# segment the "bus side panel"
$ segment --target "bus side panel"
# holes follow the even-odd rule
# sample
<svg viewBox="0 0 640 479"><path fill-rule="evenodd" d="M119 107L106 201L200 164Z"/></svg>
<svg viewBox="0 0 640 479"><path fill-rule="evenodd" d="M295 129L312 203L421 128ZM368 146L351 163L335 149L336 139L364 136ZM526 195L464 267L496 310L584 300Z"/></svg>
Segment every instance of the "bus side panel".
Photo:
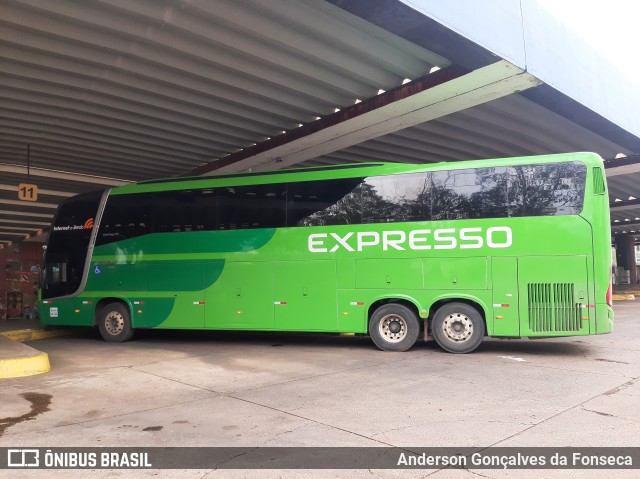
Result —
<svg viewBox="0 0 640 479"><path fill-rule="evenodd" d="M337 261L337 298L338 330L342 332L355 333L366 333L368 329L368 325L367 308L369 304L365 301L366 299L359 290L355 290L356 278L356 260L352 259L343 259Z"/></svg>
<svg viewBox="0 0 640 479"><path fill-rule="evenodd" d="M276 329L286 331L338 331L336 300L336 260L319 260L317 261L283 261L274 263L274 281L275 285L274 306L275 325Z"/></svg>
<svg viewBox="0 0 640 479"><path fill-rule="evenodd" d="M399 258L395 259L356 259L356 288L369 289L389 288L400 292L411 289L418 289L423 287L423 267L421 258Z"/></svg>
<svg viewBox="0 0 640 479"><path fill-rule="evenodd" d="M50 300L41 303L39 313L40 322L44 325L86 326L93 326L93 307L84 297L76 296L78 297L68 298L61 300Z"/></svg>
<svg viewBox="0 0 640 479"><path fill-rule="evenodd" d="M161 296L160 300L163 304L168 299L174 299L173 307L168 317L154 316L156 321L162 318L162 322L146 324L147 327L169 328L200 329L204 328L205 306L204 286L206 282L205 277L205 267L204 263L172 261L137 265L147 282L147 292L156 293ZM150 297L145 301L153 305L155 298Z"/></svg>
<svg viewBox="0 0 640 479"><path fill-rule="evenodd" d="M522 257L518 259L518 279L520 298L521 337L535 337L588 335L590 331L589 316L592 310L588 306L589 302L587 274L587 257L583 255L568 256Z"/></svg>
<svg viewBox="0 0 640 479"><path fill-rule="evenodd" d="M274 295L273 262L237 262L227 261L219 280L205 292L206 302L206 312L205 327L211 329L252 329L261 330L274 328Z"/></svg>
<svg viewBox="0 0 640 479"><path fill-rule="evenodd" d="M604 303L596 303L596 334L604 334L613 332L614 316L613 309Z"/></svg>
<svg viewBox="0 0 640 479"><path fill-rule="evenodd" d="M586 205L591 207L591 214L589 218L592 227L593 241L593 258L594 272L593 285L594 297L591 302L595 304L595 326L592 330L591 334L605 334L613 331L614 313L612 308L606 303L607 291L611 284L611 224L609 206L609 197L607 193L606 178L602 164L592 168L593 181L586 183L594 186L592 201L587 201Z"/></svg>
<svg viewBox="0 0 640 479"><path fill-rule="evenodd" d="M492 257L493 303L493 318L487 318L487 329L490 336L520 337L518 278L517 257Z"/></svg>
<svg viewBox="0 0 640 479"><path fill-rule="evenodd" d="M424 285L426 289L440 290L445 289L453 292L457 291L464 292L468 290L487 289L487 257L465 257L461 258L447 257L432 257L424 259Z"/></svg>

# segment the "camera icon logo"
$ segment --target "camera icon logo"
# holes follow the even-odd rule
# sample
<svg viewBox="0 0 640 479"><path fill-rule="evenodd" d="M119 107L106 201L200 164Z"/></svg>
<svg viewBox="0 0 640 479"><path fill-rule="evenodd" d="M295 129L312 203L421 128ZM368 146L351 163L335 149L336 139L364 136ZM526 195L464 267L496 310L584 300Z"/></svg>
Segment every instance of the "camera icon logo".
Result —
<svg viewBox="0 0 640 479"><path fill-rule="evenodd" d="M39 457L40 451L37 449L8 449L7 466L11 468L22 468L39 467Z"/></svg>

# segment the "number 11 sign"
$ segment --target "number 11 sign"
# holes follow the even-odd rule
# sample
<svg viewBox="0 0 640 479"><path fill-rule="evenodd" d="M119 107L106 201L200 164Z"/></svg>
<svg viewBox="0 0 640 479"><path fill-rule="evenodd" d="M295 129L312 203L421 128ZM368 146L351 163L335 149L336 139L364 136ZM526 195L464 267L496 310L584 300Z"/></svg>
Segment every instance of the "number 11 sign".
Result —
<svg viewBox="0 0 640 479"><path fill-rule="evenodd" d="M30 201L37 201L38 197L38 189L37 185L31 184L21 183L18 187L18 196L19 200Z"/></svg>

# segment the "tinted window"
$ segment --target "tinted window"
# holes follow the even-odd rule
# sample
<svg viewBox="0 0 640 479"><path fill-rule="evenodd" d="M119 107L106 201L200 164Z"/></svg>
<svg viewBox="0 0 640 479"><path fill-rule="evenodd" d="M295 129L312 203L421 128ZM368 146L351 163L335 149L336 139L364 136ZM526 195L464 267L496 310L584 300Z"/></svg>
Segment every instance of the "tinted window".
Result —
<svg viewBox="0 0 640 479"><path fill-rule="evenodd" d="M586 168L583 164L576 162L544 165L530 165L514 167L495 167L440 171L429 173L394 175L366 178L356 187L329 206L303 218L297 224L301 226L316 226L341 224L491 218L515 216L566 215L578 214L582 208L586 175ZM337 193L324 197L328 205L344 192L328 188ZM323 182L309 182L315 186L322 191Z"/></svg>
<svg viewBox="0 0 640 479"><path fill-rule="evenodd" d="M470 192L475 188L475 175L470 173L473 170L455 170L451 171L438 171L433 173L432 218L434 220L459 219L468 217Z"/></svg>
<svg viewBox="0 0 640 479"><path fill-rule="evenodd" d="M286 184L273 184L269 185L239 186L217 189L218 206L217 213L217 229L273 228L284 227L286 223Z"/></svg>
<svg viewBox="0 0 640 479"><path fill-rule="evenodd" d="M157 193L152 196L153 222L153 232L182 232L212 230L217 228L217 202L216 191L212 189L204 189L202 190L195 190L173 191Z"/></svg>
<svg viewBox="0 0 640 479"><path fill-rule="evenodd" d="M581 213L586 179L586 167L579 162L568 163L541 165L527 165L508 168L508 199L510 216L538 216L571 215Z"/></svg>
<svg viewBox="0 0 640 479"><path fill-rule="evenodd" d="M101 220L97 238L96 239L96 245L100 245L132 238L151 233L152 229L152 217L153 195L119 195L109 197Z"/></svg>
<svg viewBox="0 0 640 479"><path fill-rule="evenodd" d="M347 224L357 224L361 222L361 178L353 179L327 180L294 183L288 184L287 200L287 226L317 226Z"/></svg>
<svg viewBox="0 0 640 479"><path fill-rule="evenodd" d="M406 174L367 178L362 188L362 223L370 223L420 221L430 220L431 216L431 176L428 172L418 174Z"/></svg>
<svg viewBox="0 0 640 479"><path fill-rule="evenodd" d="M507 201L507 180L505 166L495 168L481 168L433 172L432 219L437 220L443 220L473 218L491 218L508 216Z"/></svg>
<svg viewBox="0 0 640 479"><path fill-rule="evenodd" d="M470 199L471 218L499 218L509 216L508 201L508 190L507 167L496 167L494 168L484 168L476 169L476 180L479 184L479 190L473 193Z"/></svg>
<svg viewBox="0 0 640 479"><path fill-rule="evenodd" d="M577 214L581 211L586 177L586 167L580 163L563 163L559 164L466 169L373 177L203 189L114 196L108 200L97 240L98 245L151 233L260 228L274 228L288 226L319 226L352 224L528 216Z"/></svg>

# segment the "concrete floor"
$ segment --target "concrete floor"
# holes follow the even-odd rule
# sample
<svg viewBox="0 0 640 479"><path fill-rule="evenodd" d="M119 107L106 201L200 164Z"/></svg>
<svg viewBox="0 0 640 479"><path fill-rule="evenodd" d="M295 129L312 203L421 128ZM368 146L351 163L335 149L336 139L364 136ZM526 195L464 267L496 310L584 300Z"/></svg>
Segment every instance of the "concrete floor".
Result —
<svg viewBox="0 0 640 479"><path fill-rule="evenodd" d="M640 317L638 300L615 303L617 323L613 335L547 340L488 340L472 355L453 355L442 352L433 342L419 344L407 353L381 353L366 337L198 332L145 332L127 344L106 344L91 330L80 330L75 336L40 340L31 345L49 354L52 373L0 382L0 447L109 446L383 446L640 446L640 423L637 412L640 395ZM3 478L98 477L172 478L267 477L430 477L435 479L577 477L637 478L639 470L471 470L284 470L180 470L100 471L38 470L34 471L2 471ZM23 421L6 420L23 416Z"/></svg>

